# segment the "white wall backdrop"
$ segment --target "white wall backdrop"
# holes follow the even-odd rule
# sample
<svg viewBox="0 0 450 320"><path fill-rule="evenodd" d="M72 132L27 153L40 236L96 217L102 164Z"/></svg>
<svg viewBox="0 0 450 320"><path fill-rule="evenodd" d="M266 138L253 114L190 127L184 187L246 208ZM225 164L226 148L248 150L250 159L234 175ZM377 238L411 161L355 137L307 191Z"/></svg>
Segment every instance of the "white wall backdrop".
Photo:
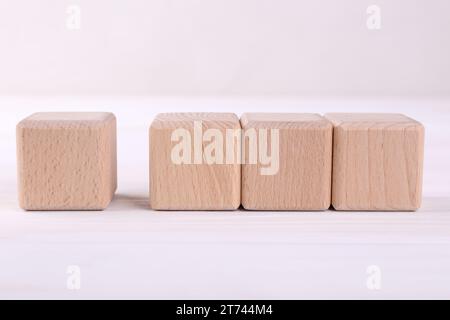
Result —
<svg viewBox="0 0 450 320"><path fill-rule="evenodd" d="M192 95L239 95L314 96L324 97L343 96L376 97L382 96L421 97L450 97L450 0L179 0L0 0L0 95ZM369 30L366 23L369 16L366 11L370 5L377 5L381 11L381 30ZM73 8L80 8L79 25L76 14Z"/></svg>

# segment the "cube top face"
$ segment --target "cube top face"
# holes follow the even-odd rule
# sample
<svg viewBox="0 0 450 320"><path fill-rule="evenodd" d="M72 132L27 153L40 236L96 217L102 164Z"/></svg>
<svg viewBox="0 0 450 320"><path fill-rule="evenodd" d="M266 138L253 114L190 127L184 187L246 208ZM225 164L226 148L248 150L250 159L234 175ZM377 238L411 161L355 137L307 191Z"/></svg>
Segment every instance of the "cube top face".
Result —
<svg viewBox="0 0 450 320"><path fill-rule="evenodd" d="M384 127L392 130L416 127L422 127L422 125L417 121L401 114L389 113L329 113L324 116L332 122L334 126L347 129L352 129L377 128Z"/></svg>
<svg viewBox="0 0 450 320"><path fill-rule="evenodd" d="M175 113L173 114L159 114L155 119L150 127L150 206L156 210L236 210L240 204L240 178L241 168L239 162L225 163L228 130L234 133L236 129L240 129L239 119L236 115L228 113ZM214 144L214 161L209 162L205 159L212 159L205 156ZM217 155L219 150L225 151L221 162ZM233 145L233 151L236 155L238 144ZM181 157L180 161L174 157Z"/></svg>
<svg viewBox="0 0 450 320"><path fill-rule="evenodd" d="M257 162L253 165L246 154L242 170L242 204L245 209L252 210L325 210L330 207L331 195L332 132L332 126L330 122L316 114L253 114L243 114L241 121L244 136L243 141L244 150L249 150L249 145L246 137L253 129L257 131L257 136L262 133L267 134L269 143L258 141L258 149L264 156L270 155L271 161L266 163ZM268 173L263 173L263 168L272 167L278 168ZM278 163L274 167L273 163Z"/></svg>
<svg viewBox="0 0 450 320"><path fill-rule="evenodd" d="M338 210L399 211L415 211L421 206L424 146L424 128L422 124L408 117L398 114L326 114L327 118L334 123L333 180L332 203L334 208Z"/></svg>
<svg viewBox="0 0 450 320"><path fill-rule="evenodd" d="M221 127L230 128L236 128L240 127L238 118L235 114L231 113L219 113L208 112L204 113L161 113L156 116L152 123L151 128L154 129L167 129L186 128L190 128L194 122L201 122L205 125L210 125L221 128Z"/></svg>
<svg viewBox="0 0 450 320"><path fill-rule="evenodd" d="M33 114L20 122L17 127L30 128L61 128L68 129L75 128L73 129L82 128L93 128L101 126L115 120L114 114L105 112L42 112Z"/></svg>
<svg viewBox="0 0 450 320"><path fill-rule="evenodd" d="M243 127L260 128L294 129L303 128L315 128L319 129L322 128L326 130L331 128L332 126L330 122L318 114L308 113L244 113L241 118L241 123Z"/></svg>
<svg viewBox="0 0 450 320"><path fill-rule="evenodd" d="M117 187L116 135L116 123L114 115L106 113L39 113L25 119L17 125L17 147L20 206L26 210L104 210L111 200Z"/></svg>

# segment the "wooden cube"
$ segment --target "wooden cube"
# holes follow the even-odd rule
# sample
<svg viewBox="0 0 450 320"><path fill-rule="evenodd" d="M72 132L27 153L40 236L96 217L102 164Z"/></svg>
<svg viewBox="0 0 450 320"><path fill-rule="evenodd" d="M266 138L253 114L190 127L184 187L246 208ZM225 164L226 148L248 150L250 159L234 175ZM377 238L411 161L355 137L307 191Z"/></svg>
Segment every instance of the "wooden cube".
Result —
<svg viewBox="0 0 450 320"><path fill-rule="evenodd" d="M332 196L333 207L337 210L384 210L409 211L418 209L421 205L424 146L424 127L419 122L400 114L344 114L334 113L325 115L334 125L333 179Z"/></svg>
<svg viewBox="0 0 450 320"><path fill-rule="evenodd" d="M243 152L244 158L242 172L242 204L245 209L254 210L325 210L330 207L331 195L332 131L332 124L318 114L302 114L250 113L242 115L241 122L243 130ZM255 131L258 142L257 148L253 147L254 143ZM265 155L269 154L272 158L272 165ZM278 171L273 163L278 158ZM255 152L258 160L255 165Z"/></svg>
<svg viewBox="0 0 450 320"><path fill-rule="evenodd" d="M116 159L116 120L114 115L110 113L56 113L36 113L20 122L17 127L18 182L19 186L19 203L22 208L28 210L101 210L106 208L112 199L117 186Z"/></svg>
<svg viewBox="0 0 450 320"><path fill-rule="evenodd" d="M229 113L166 113L157 115L150 128L150 203L152 208L156 210L236 210L240 205L240 161L236 161L240 129L239 119L236 115ZM235 157L234 162L230 158L232 152ZM229 146L228 141L233 144L226 152ZM226 137L234 135L233 140Z"/></svg>

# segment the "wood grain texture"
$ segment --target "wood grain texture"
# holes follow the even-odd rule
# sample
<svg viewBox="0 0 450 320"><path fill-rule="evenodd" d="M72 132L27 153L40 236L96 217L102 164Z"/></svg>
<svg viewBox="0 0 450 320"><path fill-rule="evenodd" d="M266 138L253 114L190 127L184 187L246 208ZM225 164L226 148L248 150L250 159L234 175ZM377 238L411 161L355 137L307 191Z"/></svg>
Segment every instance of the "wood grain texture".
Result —
<svg viewBox="0 0 450 320"><path fill-rule="evenodd" d="M325 210L329 208L331 197L332 128L331 123L319 115L315 114L299 114L250 113L242 115L241 124L245 132L250 128L263 129L279 129L279 172L274 175L261 175L261 164L249 164L248 155L245 155L245 162L242 168L242 204L245 209L254 210Z"/></svg>
<svg viewBox="0 0 450 320"><path fill-rule="evenodd" d="M112 199L117 186L116 117L111 113L86 113L73 112L57 113L36 113L20 122L17 126L17 147L18 169L19 201L21 207L26 210L101 210L106 208Z"/></svg>
<svg viewBox="0 0 450 320"><path fill-rule="evenodd" d="M332 194L332 203L334 208L338 210L382 210L413 211L421 207L424 146L424 128L422 124L410 118L400 114L358 114L332 113L325 115L334 125L333 181Z"/></svg>
<svg viewBox="0 0 450 320"><path fill-rule="evenodd" d="M178 143L171 141L171 136L175 129L184 128L194 136L194 121L201 121L203 130L218 129L224 136L227 129L240 130L240 124L237 116L230 113L166 113L157 115L150 128L150 206L156 210L236 210L240 205L240 194L241 168L239 163L227 164L176 164L172 162L171 155L172 148ZM208 143L202 142L202 150ZM192 156L194 153L194 148L192 144Z"/></svg>

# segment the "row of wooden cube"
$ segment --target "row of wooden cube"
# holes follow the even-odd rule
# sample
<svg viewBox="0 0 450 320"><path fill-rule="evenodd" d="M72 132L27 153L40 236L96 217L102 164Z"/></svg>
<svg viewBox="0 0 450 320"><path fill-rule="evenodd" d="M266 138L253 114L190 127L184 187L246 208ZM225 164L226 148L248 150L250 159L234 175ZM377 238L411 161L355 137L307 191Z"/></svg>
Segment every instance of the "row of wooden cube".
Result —
<svg viewBox="0 0 450 320"><path fill-rule="evenodd" d="M156 210L235 210L241 205L248 210L327 210L331 205L338 210L417 210L421 203L423 161L424 127L415 120L398 114L327 114L323 117L316 114L290 114L260 113L244 114L239 121L236 115L228 113L170 113L157 115L150 128L150 206ZM112 199L117 185L116 160L116 119L111 113L37 113L18 124L19 199L21 207L28 210L103 210ZM257 158L250 159L252 149Z"/></svg>
<svg viewBox="0 0 450 320"><path fill-rule="evenodd" d="M414 210L420 208L423 158L423 126L410 118L396 114L328 114L324 117L314 114L272 114L255 113L243 115L240 121L235 114L165 114L157 116L151 128L151 203L153 208L163 210L234 210L241 204L247 210L324 210L330 208L330 202L336 210ZM201 121L203 131L213 128L218 129L226 137L226 129L243 128L243 135L251 129L268 134L268 130L279 130L279 168L275 175L264 175L261 171L265 165L260 161L253 165L244 159L243 164L210 164L198 161L195 165L173 163L169 157L174 144L170 136L176 128L185 128L192 133L194 121ZM199 141L205 150L212 141ZM257 148L264 147L263 141L258 141Z"/></svg>

